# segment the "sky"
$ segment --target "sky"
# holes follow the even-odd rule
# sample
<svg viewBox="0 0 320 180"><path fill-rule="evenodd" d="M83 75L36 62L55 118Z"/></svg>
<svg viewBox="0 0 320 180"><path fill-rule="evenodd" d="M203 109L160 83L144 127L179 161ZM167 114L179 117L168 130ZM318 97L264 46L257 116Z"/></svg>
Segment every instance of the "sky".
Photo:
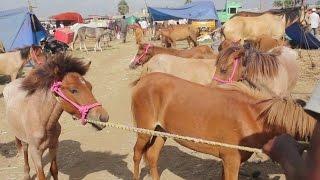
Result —
<svg viewBox="0 0 320 180"><path fill-rule="evenodd" d="M41 18L45 18L60 13L60 12L73 11L79 12L81 14L85 17L89 15L113 15L117 13L117 5L120 0L29 0L37 7L35 10L36 15ZM163 7L175 7L180 6L184 4L185 0L146 0L148 6ZM266 10L272 8L272 0L248 0L243 0L245 9L258 8L260 1L262 2L262 9ZM1 2L0 11L3 10L15 8L22 7L27 5L27 0L0 0ZM145 5L144 0L126 0L129 6L131 12L141 11L141 10ZM217 9L222 9L226 0L214 0ZM195 1L200 1L198 0L192 0ZM314 1L310 0L308 1Z"/></svg>

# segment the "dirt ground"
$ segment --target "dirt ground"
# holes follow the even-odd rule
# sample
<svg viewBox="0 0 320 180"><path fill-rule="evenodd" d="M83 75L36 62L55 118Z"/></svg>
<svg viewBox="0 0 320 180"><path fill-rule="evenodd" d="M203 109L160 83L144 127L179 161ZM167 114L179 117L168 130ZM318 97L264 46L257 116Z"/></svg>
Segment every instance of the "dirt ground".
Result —
<svg viewBox="0 0 320 180"><path fill-rule="evenodd" d="M78 121L73 121L69 114L64 113L60 120L62 127L62 132L60 139L58 156L59 176L60 179L82 179L93 180L106 179L110 180L117 179L131 179L133 163L132 164L133 151L136 135L132 133L116 129L111 129L107 128L98 132L89 126L82 126ZM115 41L111 42L112 47L108 47L102 52L89 52L88 54L78 51L72 52L76 56L92 61L91 69L85 78L93 84L95 95L108 111L110 116L110 121L132 126L133 125L130 108L130 90L129 83L136 79L139 75L139 70L129 70L128 66L137 49L133 39L129 37L129 42L125 44ZM181 146L169 139L161 153L159 164L159 168L161 175L161 179L168 180L172 180L187 179L191 180L198 179L219 179L221 175L221 163L216 159L211 156L192 151ZM17 153L14 144L14 137L8 130L7 125L4 120L4 105L3 98L0 99L0 178L5 180L22 179L23 175L23 163L22 156ZM301 51L300 68L300 78L293 96L308 99L309 94L320 77L320 62L318 62L320 53L317 51ZM284 179L281 168L276 164L269 160L262 163L252 162L247 162L242 165L241 170L242 174L250 174L257 170L262 173L259 179ZM45 172L49 172L49 164L46 152L44 156ZM148 169L143 166L141 176L144 179L148 179ZM311 69L311 63L309 53L315 63L315 67ZM31 176L35 179L33 165L31 162ZM240 179L252 179L241 174ZM181 43L178 47L186 47L186 43ZM5 85L0 85L1 92Z"/></svg>

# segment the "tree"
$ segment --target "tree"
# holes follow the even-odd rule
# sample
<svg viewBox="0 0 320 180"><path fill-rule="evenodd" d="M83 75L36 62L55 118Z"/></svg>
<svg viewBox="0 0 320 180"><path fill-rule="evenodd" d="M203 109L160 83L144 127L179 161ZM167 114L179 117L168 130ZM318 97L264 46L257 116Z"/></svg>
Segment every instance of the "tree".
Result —
<svg viewBox="0 0 320 180"><path fill-rule="evenodd" d="M129 11L129 7L126 1L124 0L120 0L120 2L118 4L118 12L122 15L124 15L128 13Z"/></svg>
<svg viewBox="0 0 320 180"><path fill-rule="evenodd" d="M302 0L274 0L273 2L273 6L275 7L279 7L286 8L295 6L297 4L302 3Z"/></svg>
<svg viewBox="0 0 320 180"><path fill-rule="evenodd" d="M192 2L192 0L186 0L185 3L186 4L188 4Z"/></svg>

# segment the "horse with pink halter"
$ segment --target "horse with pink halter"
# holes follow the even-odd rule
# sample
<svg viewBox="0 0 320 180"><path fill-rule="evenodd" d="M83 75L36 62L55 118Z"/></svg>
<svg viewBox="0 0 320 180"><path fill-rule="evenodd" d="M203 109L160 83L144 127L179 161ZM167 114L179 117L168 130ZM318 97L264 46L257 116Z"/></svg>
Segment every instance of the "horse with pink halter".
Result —
<svg viewBox="0 0 320 180"><path fill-rule="evenodd" d="M56 157L58 145L58 141L61 131L61 126L58 120L64 110L74 117L81 120L82 124L86 124L88 118L107 122L109 118L108 114L101 104L99 104L92 93L92 85L87 81L83 77L89 69L90 63L86 64L78 59L73 57L61 54L50 58L42 65L34 68L25 79L18 79L12 82L5 87L3 93L5 101L6 118L9 126L16 139L16 143L19 150L23 152L24 158L24 179L30 179L30 168L28 158L29 154L34 162L38 180L46 180L43 168L43 162L42 157L45 150L49 148L49 157L51 162L50 171L54 180L58 179L58 169ZM105 127L97 124L95 128L100 130Z"/></svg>

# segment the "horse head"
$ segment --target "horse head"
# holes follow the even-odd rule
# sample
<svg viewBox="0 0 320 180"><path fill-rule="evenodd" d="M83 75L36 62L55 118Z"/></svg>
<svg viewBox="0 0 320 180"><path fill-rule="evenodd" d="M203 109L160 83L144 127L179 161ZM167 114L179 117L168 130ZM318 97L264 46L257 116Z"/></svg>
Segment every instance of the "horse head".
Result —
<svg viewBox="0 0 320 180"><path fill-rule="evenodd" d="M75 118L73 119L81 119L83 125L85 124L87 119L96 119L102 122L107 122L109 118L107 111L99 104L92 93L92 85L83 77L90 67L90 63L86 64L84 62L70 56L62 54L59 54L52 57L44 64L35 68L22 82L22 89L28 92L29 96L40 90L51 91L56 98L62 110L67 112ZM98 125L93 126L99 130L104 129L104 126Z"/></svg>
<svg viewBox="0 0 320 180"><path fill-rule="evenodd" d="M216 65L216 69L217 69L213 78L216 81L213 81L214 84L229 83L242 79L242 75L245 68L245 61L244 63L243 58L245 55L245 50L242 46L238 45L240 46L232 46L228 48L221 51L218 56Z"/></svg>
<svg viewBox="0 0 320 180"><path fill-rule="evenodd" d="M131 62L129 66L130 69L136 69L139 65L143 65L144 64L150 60L151 57L152 59L153 53L153 45L151 44L140 44L139 47L138 51L134 58Z"/></svg>

